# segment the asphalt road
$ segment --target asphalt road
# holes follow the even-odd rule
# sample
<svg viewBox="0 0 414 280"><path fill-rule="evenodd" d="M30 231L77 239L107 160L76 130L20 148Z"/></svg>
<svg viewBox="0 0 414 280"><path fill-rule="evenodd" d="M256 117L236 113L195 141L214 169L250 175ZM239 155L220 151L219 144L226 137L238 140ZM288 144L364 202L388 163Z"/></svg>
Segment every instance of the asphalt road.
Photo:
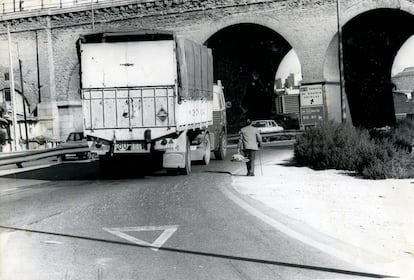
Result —
<svg viewBox="0 0 414 280"><path fill-rule="evenodd" d="M136 168L129 166L127 172L125 162L117 163L117 169L111 174L100 174L97 162L68 162L42 169L0 177L0 279L172 279L353 279L358 277L347 273L357 269L285 235L259 220L230 200L221 189L230 187L232 178L227 172L235 170L235 164L228 160L222 161L213 160L209 166L194 166L191 176L170 176L162 172L137 172ZM265 151L277 156L279 150L270 148Z"/></svg>

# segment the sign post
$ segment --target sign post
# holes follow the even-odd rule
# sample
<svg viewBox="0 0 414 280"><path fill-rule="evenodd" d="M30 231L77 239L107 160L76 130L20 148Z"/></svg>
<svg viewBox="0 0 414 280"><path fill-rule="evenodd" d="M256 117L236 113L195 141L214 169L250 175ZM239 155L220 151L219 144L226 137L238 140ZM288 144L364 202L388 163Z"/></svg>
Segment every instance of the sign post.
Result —
<svg viewBox="0 0 414 280"><path fill-rule="evenodd" d="M305 127L310 126L314 126L324 121L325 112L324 101L324 88L322 84L313 84L311 85L302 85L300 88L300 105L301 125Z"/></svg>

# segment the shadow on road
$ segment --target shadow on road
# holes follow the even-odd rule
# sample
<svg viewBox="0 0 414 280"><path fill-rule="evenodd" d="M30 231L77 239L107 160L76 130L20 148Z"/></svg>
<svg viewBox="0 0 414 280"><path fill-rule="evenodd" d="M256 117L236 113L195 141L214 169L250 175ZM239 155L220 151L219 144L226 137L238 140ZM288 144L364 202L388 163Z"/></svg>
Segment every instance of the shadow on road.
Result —
<svg viewBox="0 0 414 280"><path fill-rule="evenodd" d="M55 165L49 167L38 169L2 176L4 178L47 180L51 181L66 180L108 180L142 178L148 175L153 175L159 168L146 162L142 163L132 162L128 161L118 162L109 168L105 168L104 172L99 165L99 161L88 161L82 162L66 161L61 164ZM157 176L162 176L166 174L157 174Z"/></svg>

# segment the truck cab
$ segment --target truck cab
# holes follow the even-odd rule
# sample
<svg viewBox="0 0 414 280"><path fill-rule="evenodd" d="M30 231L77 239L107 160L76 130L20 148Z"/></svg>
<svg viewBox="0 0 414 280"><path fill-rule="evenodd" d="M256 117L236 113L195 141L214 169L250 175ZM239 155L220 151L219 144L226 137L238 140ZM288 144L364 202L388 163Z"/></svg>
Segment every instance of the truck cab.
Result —
<svg viewBox="0 0 414 280"><path fill-rule="evenodd" d="M226 104L222 84L219 79L213 87L213 101L212 106L213 122L204 133L200 133L191 143L191 160L199 162L203 164L208 164L210 151L214 153L215 159L222 160L225 158L227 151L227 131L226 108ZM206 141L208 141L208 148Z"/></svg>
<svg viewBox="0 0 414 280"><path fill-rule="evenodd" d="M223 90L224 89L220 80L219 79L215 85L214 84L213 91L213 124L210 128L211 133L213 133L215 138L213 150L216 159L221 160L225 158L227 149L227 130L226 107L226 103Z"/></svg>

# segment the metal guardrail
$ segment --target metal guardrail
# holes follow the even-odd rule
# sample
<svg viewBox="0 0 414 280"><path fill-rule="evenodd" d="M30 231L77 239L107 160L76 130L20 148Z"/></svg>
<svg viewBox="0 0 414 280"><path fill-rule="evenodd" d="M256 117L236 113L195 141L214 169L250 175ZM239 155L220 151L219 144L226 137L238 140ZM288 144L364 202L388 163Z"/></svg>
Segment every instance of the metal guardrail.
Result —
<svg viewBox="0 0 414 280"><path fill-rule="evenodd" d="M261 134L262 138L265 137L271 137L285 135L290 135L295 136L303 133L303 131L297 130L283 130L285 131L281 131L272 133L265 133ZM233 141L238 140L239 135L237 134L230 134L227 136L227 140L229 141Z"/></svg>
<svg viewBox="0 0 414 280"><path fill-rule="evenodd" d="M3 154L0 153L0 166L15 164L19 167L22 167L22 163L25 162L33 161L54 156L58 157L66 154L70 154L86 152L91 152L88 146L83 147L64 148L60 147L52 148L42 150L20 151L11 153ZM297 135L302 133L302 131L298 131L283 131L274 133L262 134L262 136L267 137L277 136L282 135ZM293 144L296 141L294 140L286 140L274 141L270 143L264 143L264 146L285 145ZM238 134L232 134L227 137L228 142L234 141L238 139Z"/></svg>
<svg viewBox="0 0 414 280"><path fill-rule="evenodd" d="M7 153L9 154L0 157L0 166L15 164L19 167L22 167L22 163L41 159L55 156L58 157L67 154L86 152L90 152L89 147L85 146L85 147L64 148L56 147L58 148L53 148L42 150L35 150L23 152Z"/></svg>
<svg viewBox="0 0 414 280"><path fill-rule="evenodd" d="M95 4L103 2L116 2L112 0L5 0L1 2L0 13L4 14L9 13L24 12L28 11L41 10L55 9L73 7L78 6Z"/></svg>

